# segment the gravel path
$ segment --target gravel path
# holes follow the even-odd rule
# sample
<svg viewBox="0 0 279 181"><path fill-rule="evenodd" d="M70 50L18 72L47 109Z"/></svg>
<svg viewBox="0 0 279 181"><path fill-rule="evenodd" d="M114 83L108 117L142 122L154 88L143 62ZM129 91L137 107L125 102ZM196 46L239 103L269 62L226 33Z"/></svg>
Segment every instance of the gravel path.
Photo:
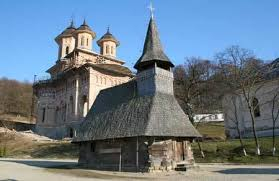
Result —
<svg viewBox="0 0 279 181"><path fill-rule="evenodd" d="M129 173L113 172L89 170L73 168L77 162L76 160L59 160L25 159L0 159L0 181L64 181L64 180L68 181L105 180L173 180L178 181L182 180L199 181L272 181L279 181L279 165L235 165L213 164L201 164L196 168L190 169L186 172L176 172L154 173Z"/></svg>

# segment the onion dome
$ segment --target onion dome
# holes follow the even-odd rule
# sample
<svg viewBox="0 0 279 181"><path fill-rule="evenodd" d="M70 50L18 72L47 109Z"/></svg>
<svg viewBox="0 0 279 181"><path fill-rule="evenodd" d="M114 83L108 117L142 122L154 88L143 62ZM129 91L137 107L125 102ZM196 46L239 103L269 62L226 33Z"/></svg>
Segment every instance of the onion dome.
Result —
<svg viewBox="0 0 279 181"><path fill-rule="evenodd" d="M152 16L150 19L148 29L146 35L143 51L142 55L141 56L134 66L134 68L138 70L148 66L155 63L153 62L155 62L164 66L170 67L174 67L173 63L170 60L164 52L160 41L159 35L155 21Z"/></svg>
<svg viewBox="0 0 279 181"><path fill-rule="evenodd" d="M91 34L93 39L94 39L96 35L95 32L92 31L92 30L86 22L85 18L83 22L83 24L74 32L77 33L83 33L83 32Z"/></svg>
<svg viewBox="0 0 279 181"><path fill-rule="evenodd" d="M102 42L107 41L111 41L115 43L117 47L118 45L119 47L120 43L110 32L108 27L107 31L97 42L98 45L101 46Z"/></svg>
<svg viewBox="0 0 279 181"><path fill-rule="evenodd" d="M58 43L60 39L64 37L68 37L73 36L74 31L76 31L76 28L75 28L73 20L72 20L70 25L60 34L55 38L55 41Z"/></svg>

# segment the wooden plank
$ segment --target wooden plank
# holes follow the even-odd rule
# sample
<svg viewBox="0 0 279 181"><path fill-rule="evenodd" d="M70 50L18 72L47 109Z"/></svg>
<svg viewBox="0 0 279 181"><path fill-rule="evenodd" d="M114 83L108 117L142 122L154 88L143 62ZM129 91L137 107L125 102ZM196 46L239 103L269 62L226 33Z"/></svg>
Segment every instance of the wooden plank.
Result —
<svg viewBox="0 0 279 181"><path fill-rule="evenodd" d="M97 152L101 154L115 153L120 153L121 152L121 148L110 148L108 149L101 149Z"/></svg>

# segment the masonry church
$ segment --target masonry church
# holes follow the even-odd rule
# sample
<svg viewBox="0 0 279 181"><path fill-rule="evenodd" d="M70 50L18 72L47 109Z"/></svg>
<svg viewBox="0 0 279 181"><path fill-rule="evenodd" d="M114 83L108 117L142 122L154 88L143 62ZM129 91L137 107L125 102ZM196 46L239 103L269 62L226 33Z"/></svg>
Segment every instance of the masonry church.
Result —
<svg viewBox="0 0 279 181"><path fill-rule="evenodd" d="M100 48L99 54L94 50L93 45L96 34L85 21L77 29L73 22L60 34L54 39L58 45L58 58L54 65L45 71L51 75L48 79L37 79L32 87L37 98L37 114L36 132L42 135L57 139L61 139L65 137L74 137L76 133L76 129L83 120L96 98L100 90L124 83L128 81L133 77L132 73L128 68L124 66L125 62L117 57L117 48L120 44L118 40L111 34L109 29L96 43Z"/></svg>

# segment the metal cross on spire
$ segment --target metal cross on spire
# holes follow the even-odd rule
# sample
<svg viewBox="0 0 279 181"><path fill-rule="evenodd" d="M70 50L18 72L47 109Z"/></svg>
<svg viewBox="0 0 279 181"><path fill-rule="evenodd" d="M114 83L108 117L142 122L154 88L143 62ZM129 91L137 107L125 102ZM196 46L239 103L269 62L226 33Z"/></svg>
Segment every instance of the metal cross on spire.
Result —
<svg viewBox="0 0 279 181"><path fill-rule="evenodd" d="M151 1L150 4L148 7L149 11L150 10L151 17L153 20L154 14L155 7L154 9Z"/></svg>

